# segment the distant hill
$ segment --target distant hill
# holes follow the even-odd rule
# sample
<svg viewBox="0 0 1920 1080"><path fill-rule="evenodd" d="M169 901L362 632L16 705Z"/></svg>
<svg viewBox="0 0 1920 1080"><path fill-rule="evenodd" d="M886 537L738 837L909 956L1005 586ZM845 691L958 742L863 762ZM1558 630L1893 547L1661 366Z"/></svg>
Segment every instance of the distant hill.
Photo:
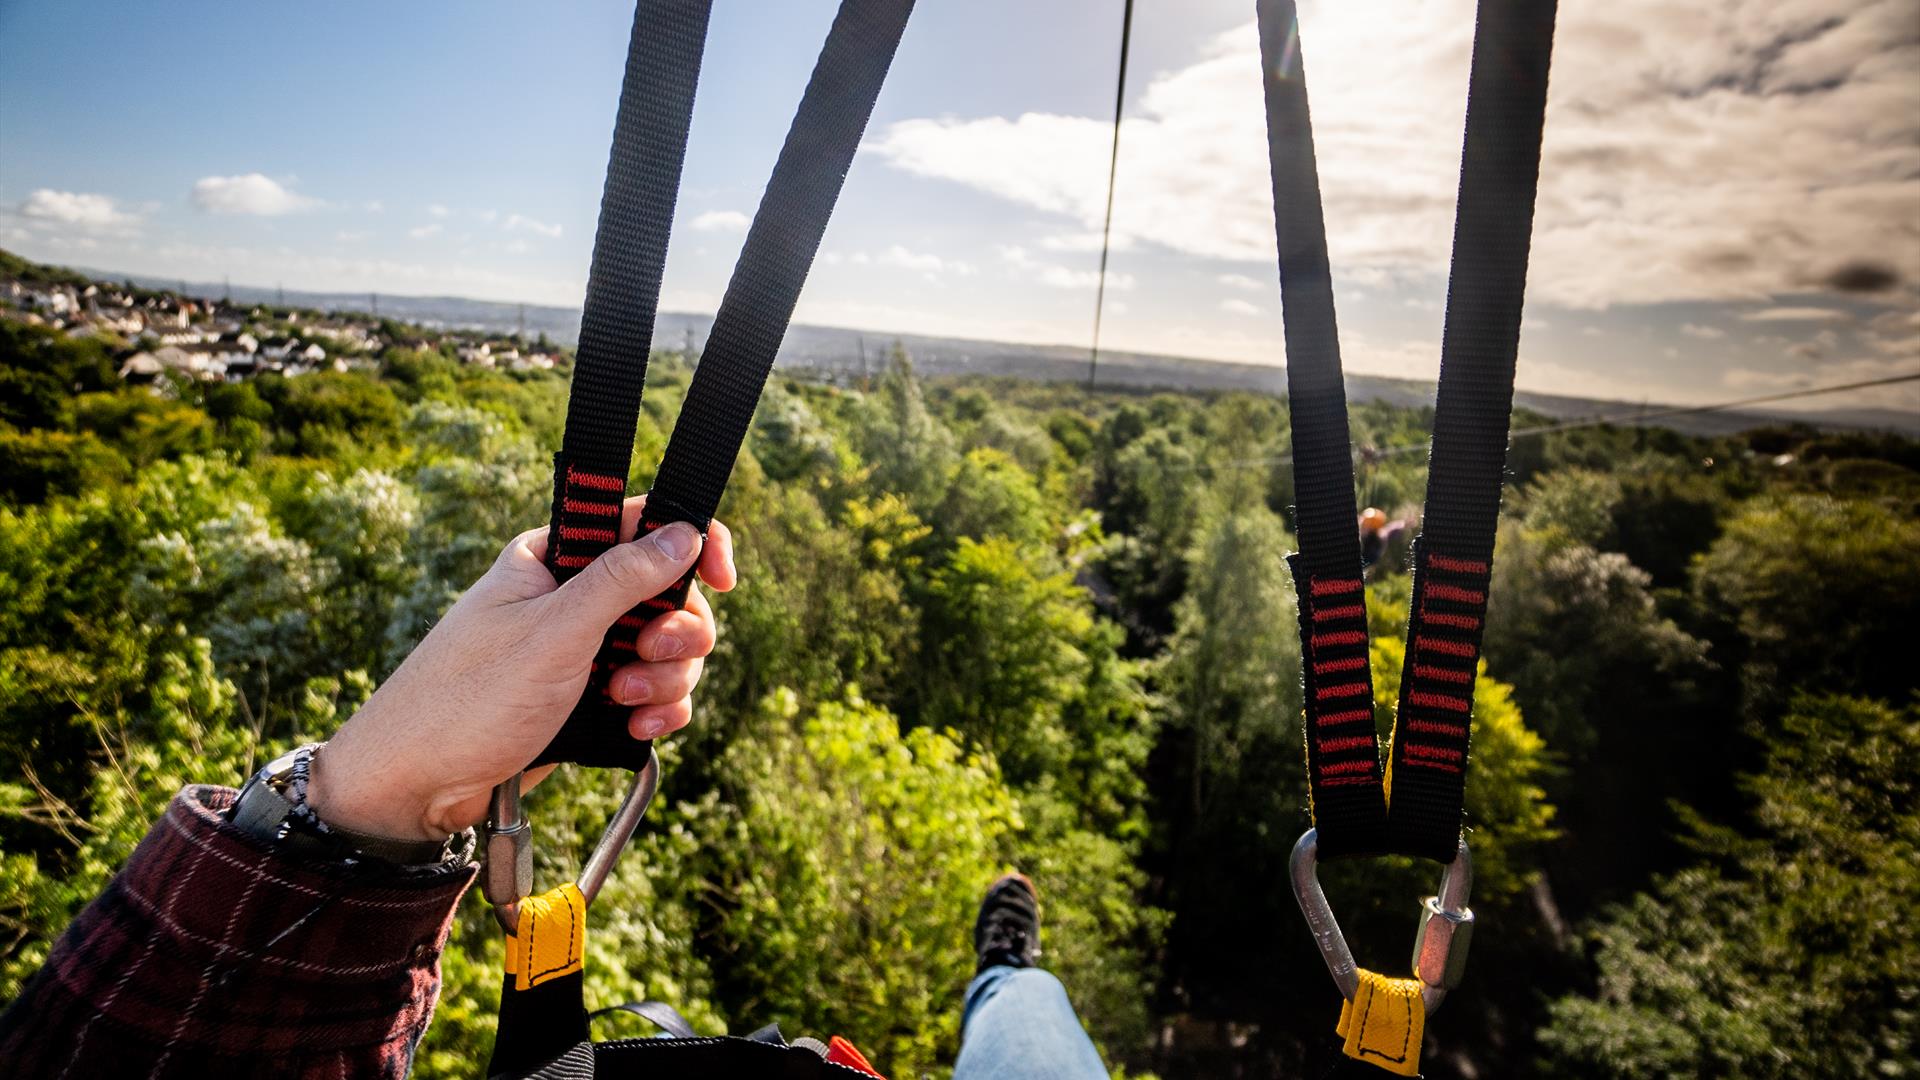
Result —
<svg viewBox="0 0 1920 1080"><path fill-rule="evenodd" d="M1025 344L878 332L797 324L790 328L777 362L782 367L858 374L862 363L877 372L893 342L904 344L919 369L928 373L994 375L1053 381L1085 380L1088 356L1083 346ZM368 311L377 305L378 314L431 328L454 328L510 333L520 329L571 345L578 340L580 309L459 298L311 292L238 285L228 286L82 269L99 280L128 280L149 288L182 290L191 295L334 310ZM1250 390L1277 394L1285 391L1284 367L1152 354L1103 351L1097 379L1101 385L1203 391ZM1920 435L1920 413L1883 409L1824 409L1784 405L1764 411L1737 410L1650 418L1644 422L1694 435L1727 434L1773 423L1800 422L1823 427L1877 429ZM1556 420L1608 417L1625 424L1638 422L1636 413L1656 413L1665 407L1658 403L1632 403L1518 391L1517 405ZM1431 403L1433 388L1429 383L1349 373L1347 383L1351 399L1413 405ZM657 318L655 337L656 348L702 347L712 322L711 316L666 312Z"/></svg>

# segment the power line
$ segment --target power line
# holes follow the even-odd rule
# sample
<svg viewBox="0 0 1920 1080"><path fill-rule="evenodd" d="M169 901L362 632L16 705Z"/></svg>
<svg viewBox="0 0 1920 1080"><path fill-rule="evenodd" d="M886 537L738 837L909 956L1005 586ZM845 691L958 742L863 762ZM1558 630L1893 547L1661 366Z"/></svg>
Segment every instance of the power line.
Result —
<svg viewBox="0 0 1920 1080"><path fill-rule="evenodd" d="M1109 174L1096 295L1096 305L1090 354L1088 386L1093 386L1096 378L1101 325L1104 306L1104 294L1110 250L1110 238L1119 145L1123 112L1133 7L1133 0L1125 0L1116 89L1113 132L1110 154Z"/></svg>
<svg viewBox="0 0 1920 1080"><path fill-rule="evenodd" d="M1512 438L1550 433L1582 427L1631 420L1636 421L1709 412L1817 395L1920 380L1920 371L1894 376L1843 384L1784 392L1707 405L1675 407L1651 412L1639 411L1633 414L1619 414L1582 421L1574 421L1517 430L1511 433Z"/></svg>
<svg viewBox="0 0 1920 1080"><path fill-rule="evenodd" d="M1629 413L1620 413L1512 430L1510 440L1625 422L1637 423L1673 416L1698 414L1845 391L1920 381L1920 370L1889 377L1803 389L1696 406L1683 406L1651 411L1642 408ZM1184 468L1191 470L1207 467L1245 467L1292 462L1292 453L1275 455L1199 462ZM1428 452L1428 444L1420 443L1356 452L1356 456L1366 456L1374 459Z"/></svg>

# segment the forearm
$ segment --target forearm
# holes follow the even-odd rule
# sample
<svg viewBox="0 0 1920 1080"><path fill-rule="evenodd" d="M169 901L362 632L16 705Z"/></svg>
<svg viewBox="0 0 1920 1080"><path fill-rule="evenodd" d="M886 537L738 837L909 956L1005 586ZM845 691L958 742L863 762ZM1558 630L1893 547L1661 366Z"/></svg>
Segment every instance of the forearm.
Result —
<svg viewBox="0 0 1920 1080"><path fill-rule="evenodd" d="M0 1020L0 1058L14 1075L55 1076L147 1075L191 1070L220 1075L401 1076L427 1024L439 989L439 960L454 908L475 874L469 860L430 870L301 861L276 852L219 817L236 795L230 788L194 787L180 793L106 890L67 928L45 965Z"/></svg>

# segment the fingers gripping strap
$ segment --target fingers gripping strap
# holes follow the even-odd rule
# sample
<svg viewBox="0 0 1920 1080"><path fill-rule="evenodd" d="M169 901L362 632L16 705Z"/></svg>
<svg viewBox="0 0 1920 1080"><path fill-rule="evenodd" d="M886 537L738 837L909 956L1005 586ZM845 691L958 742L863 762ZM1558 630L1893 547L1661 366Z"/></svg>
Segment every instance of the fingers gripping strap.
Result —
<svg viewBox="0 0 1920 1080"><path fill-rule="evenodd" d="M913 5L911 0L843 0L760 204L659 469L642 524L645 532L674 521L689 521L704 533L718 503ZM576 439L576 417L592 407L593 395L583 395L577 366L565 448L556 460L552 568L557 575L578 571L612 543L606 534L607 505L623 495L640 386L636 379L603 392L627 394L636 403L613 423L594 424L595 439ZM534 764L561 761L638 769L649 749L626 733L629 709L607 700L606 683L614 669L633 658L636 634L650 617L684 606L693 584L691 574L658 597L636 608L610 630L581 703ZM630 225L603 210L601 236L618 235ZM644 373L645 341L635 341L633 353ZM631 101L623 94L621 131ZM658 297L656 279L647 303ZM581 363L587 359L583 329Z"/></svg>
<svg viewBox="0 0 1920 1080"><path fill-rule="evenodd" d="M1359 987L1353 998L1345 1001L1335 1031L1344 1040L1342 1049L1346 1056L1403 1076L1418 1076L1424 1025L1424 1006L1420 981L1411 978L1393 979L1359 968Z"/></svg>
<svg viewBox="0 0 1920 1080"><path fill-rule="evenodd" d="M557 456L547 564L561 582L570 578L616 542L624 493L710 11L710 0L640 0L636 7L613 136L570 391L563 450ZM606 700L609 649L603 647L584 695L557 735L532 764L572 761L590 765L639 769L650 748L627 737L625 721L630 711ZM610 647L622 628L609 633Z"/></svg>
<svg viewBox="0 0 1920 1080"><path fill-rule="evenodd" d="M586 688L562 729L530 765L564 762L637 770L645 764L651 744L633 739L627 730L632 708L613 701L608 694L611 673L636 658L637 638L641 628L654 616L683 605L686 593L682 588L640 604L611 625L594 660ZM576 464L564 451L555 458L555 481L547 564L559 582L570 580L617 543L625 491L625 476ZM651 531L643 521L642 531Z"/></svg>
<svg viewBox="0 0 1920 1080"><path fill-rule="evenodd" d="M561 977L581 971L585 937L587 902L575 884L569 882L546 893L523 900L520 905L515 933L507 940L505 971L511 977L513 990L527 991Z"/></svg>

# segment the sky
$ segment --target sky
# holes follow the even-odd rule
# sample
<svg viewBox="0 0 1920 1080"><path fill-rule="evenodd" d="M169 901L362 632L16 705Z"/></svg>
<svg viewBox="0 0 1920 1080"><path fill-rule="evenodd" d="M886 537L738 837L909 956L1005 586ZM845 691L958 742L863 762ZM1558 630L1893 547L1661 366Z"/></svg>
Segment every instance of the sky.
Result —
<svg viewBox="0 0 1920 1080"><path fill-rule="evenodd" d="M0 0L0 246L48 262L198 281L578 305L582 297L632 8L619 0L261 3ZM1920 371L1920 0L1561 0L1518 381L1522 389L1639 402L1702 403ZM799 321L858 329L1084 345L1091 331L1122 0L920 0L800 305ZM1284 363L1256 37L1250 0L1138 0L1120 154L1103 346L1273 364ZM1348 370L1429 380L1436 375L1473 20L1468 0L1306 0L1299 19ZM663 296L665 310L713 311L836 5L829 0L716 0ZM1807 404L1920 410L1920 383L1810 399Z"/></svg>

